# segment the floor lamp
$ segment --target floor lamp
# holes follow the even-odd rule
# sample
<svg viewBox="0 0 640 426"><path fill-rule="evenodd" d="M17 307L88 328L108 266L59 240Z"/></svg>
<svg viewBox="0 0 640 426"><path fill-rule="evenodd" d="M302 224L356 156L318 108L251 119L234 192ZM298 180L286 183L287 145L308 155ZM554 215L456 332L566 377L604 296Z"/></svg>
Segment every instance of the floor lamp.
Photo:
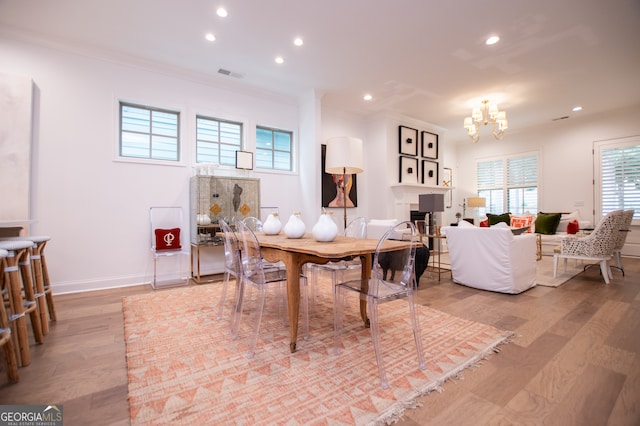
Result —
<svg viewBox="0 0 640 426"><path fill-rule="evenodd" d="M362 140L354 137L335 137L327 140L326 147L325 172L334 175L342 175L342 181L338 184L336 188L342 199L341 202L344 212L344 230L347 226L347 214L346 210L348 197L351 186L347 184L347 175L357 174L363 172L363 149Z"/></svg>
<svg viewBox="0 0 640 426"><path fill-rule="evenodd" d="M424 212L429 214L429 218L428 225L429 226L428 233L431 235L436 235L435 229L434 214L436 212L444 212L444 194L419 194L419 211Z"/></svg>

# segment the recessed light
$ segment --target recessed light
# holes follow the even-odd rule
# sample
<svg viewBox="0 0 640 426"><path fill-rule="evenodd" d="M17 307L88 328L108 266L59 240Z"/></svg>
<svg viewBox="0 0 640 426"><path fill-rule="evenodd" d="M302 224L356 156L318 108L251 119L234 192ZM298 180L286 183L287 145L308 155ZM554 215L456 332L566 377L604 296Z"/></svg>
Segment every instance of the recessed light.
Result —
<svg viewBox="0 0 640 426"><path fill-rule="evenodd" d="M492 45L497 43L500 39L498 36L492 36L488 38L485 43L488 45Z"/></svg>
<svg viewBox="0 0 640 426"><path fill-rule="evenodd" d="M577 112L582 110L584 108L581 106L575 106L572 110L572 111Z"/></svg>
<svg viewBox="0 0 640 426"><path fill-rule="evenodd" d="M225 8L219 7L216 12L219 17L226 17L228 13L227 12Z"/></svg>
<svg viewBox="0 0 640 426"><path fill-rule="evenodd" d="M370 94L365 94L363 97L363 98L365 101L369 101L373 99L373 96Z"/></svg>
<svg viewBox="0 0 640 426"><path fill-rule="evenodd" d="M281 57L279 56L275 58L275 62L278 64L282 64L284 61L285 60Z"/></svg>
<svg viewBox="0 0 640 426"><path fill-rule="evenodd" d="M216 39L214 35L215 34L209 33L205 35L206 40L210 41L211 42L215 41Z"/></svg>
<svg viewBox="0 0 640 426"><path fill-rule="evenodd" d="M294 39L294 45L298 46L302 46L303 44L304 43L302 38L298 37Z"/></svg>

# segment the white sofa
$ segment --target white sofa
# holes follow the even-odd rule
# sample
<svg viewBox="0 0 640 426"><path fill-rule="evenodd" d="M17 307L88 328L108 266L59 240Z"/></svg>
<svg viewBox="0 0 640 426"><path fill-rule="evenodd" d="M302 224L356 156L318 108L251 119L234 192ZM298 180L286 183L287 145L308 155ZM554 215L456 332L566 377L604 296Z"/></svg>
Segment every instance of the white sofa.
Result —
<svg viewBox="0 0 640 426"><path fill-rule="evenodd" d="M561 219L555 234L541 234L541 243L542 255L553 256L555 248L560 246L562 240L568 235L567 230L568 223L574 220L577 220L581 230L592 226L591 222L587 220L583 220L580 216L579 211L573 211L575 212L562 214Z"/></svg>
<svg viewBox="0 0 640 426"><path fill-rule="evenodd" d="M534 234L523 234L515 237L509 228L496 226L488 228L461 225L456 227L449 226L443 227L441 232L446 235L449 252L453 282L480 289L498 292L515 294L520 293L536 285L536 238Z"/></svg>

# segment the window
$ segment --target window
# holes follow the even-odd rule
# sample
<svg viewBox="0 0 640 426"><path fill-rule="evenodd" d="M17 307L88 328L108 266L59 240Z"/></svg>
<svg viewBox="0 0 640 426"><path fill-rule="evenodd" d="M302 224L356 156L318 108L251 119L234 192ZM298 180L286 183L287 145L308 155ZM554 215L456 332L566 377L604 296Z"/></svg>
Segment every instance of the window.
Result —
<svg viewBox="0 0 640 426"><path fill-rule="evenodd" d="M635 209L634 219L640 219L640 138L625 138L624 140L596 143L596 157L597 164L595 168L597 172L596 177L599 199L596 200L596 208L601 217L614 210L625 209Z"/></svg>
<svg viewBox="0 0 640 426"><path fill-rule="evenodd" d="M477 162L477 178L478 196L486 198L486 212L498 213L509 212L513 214L538 213L538 189L537 185L538 163L536 153Z"/></svg>
<svg viewBox="0 0 640 426"><path fill-rule="evenodd" d="M180 161L180 142L179 138L180 112L157 108L120 102L120 141L119 152L121 157L174 161Z"/></svg>
<svg viewBox="0 0 640 426"><path fill-rule="evenodd" d="M209 162L225 165L235 166L235 151L242 150L243 128L242 123L229 121L201 116L196 116L196 163Z"/></svg>
<svg viewBox="0 0 640 426"><path fill-rule="evenodd" d="M292 144L293 136L292 132L270 128L257 126L256 131L256 168L278 170L289 171L293 170Z"/></svg>

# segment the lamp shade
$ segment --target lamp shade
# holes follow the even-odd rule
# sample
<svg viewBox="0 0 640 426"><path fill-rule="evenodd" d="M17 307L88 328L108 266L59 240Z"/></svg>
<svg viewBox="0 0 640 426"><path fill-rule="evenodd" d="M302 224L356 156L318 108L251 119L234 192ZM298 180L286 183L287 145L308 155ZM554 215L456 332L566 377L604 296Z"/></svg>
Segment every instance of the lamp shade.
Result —
<svg viewBox="0 0 640 426"><path fill-rule="evenodd" d="M467 206L470 207L485 207L486 205L486 198L482 197L471 197L467 198Z"/></svg>
<svg viewBox="0 0 640 426"><path fill-rule="evenodd" d="M327 140L326 147L325 172L331 174L349 174L360 173L364 171L363 166L363 144L361 139L353 137L335 137Z"/></svg>
<svg viewBox="0 0 640 426"><path fill-rule="evenodd" d="M419 212L444 212L444 194L419 194Z"/></svg>

